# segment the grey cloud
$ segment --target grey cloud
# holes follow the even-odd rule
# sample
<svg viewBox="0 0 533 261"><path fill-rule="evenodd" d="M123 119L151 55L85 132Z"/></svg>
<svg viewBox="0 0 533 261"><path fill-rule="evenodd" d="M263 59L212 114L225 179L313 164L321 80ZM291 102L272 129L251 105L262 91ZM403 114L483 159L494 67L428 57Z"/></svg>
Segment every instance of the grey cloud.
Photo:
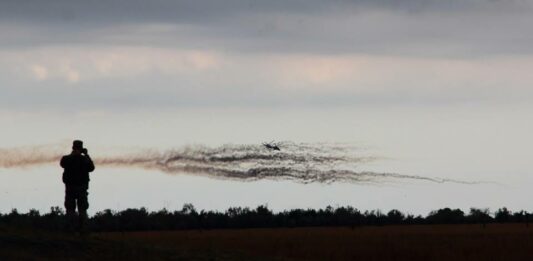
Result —
<svg viewBox="0 0 533 261"><path fill-rule="evenodd" d="M49 1L29 0L22 1L12 0L5 0L0 3L0 14L2 20L46 22L88 22L92 23L129 21L138 22L148 21L155 22L202 22L248 13L291 13L318 14L330 12L375 9L381 9L405 12L430 12L485 11L491 10L496 11L521 10L531 7L527 1L515 0L508 1L498 0L351 0L335 0L331 1L311 0L277 0L265 1L243 0L232 0L220 1L214 0L182 1L162 0L143 1L135 0L83 1L53 0Z"/></svg>
<svg viewBox="0 0 533 261"><path fill-rule="evenodd" d="M533 42L531 25L533 21L531 4L525 1L460 0L435 1L410 0L406 1L380 0L338 1L177 1L158 0L149 2L119 0L105 1L4 1L0 3L0 31L4 32L0 45L7 47L46 45L79 44L166 46L195 49L199 48L241 52L357 53L460 56L474 55L530 53ZM158 25L167 26L161 30Z"/></svg>
<svg viewBox="0 0 533 261"><path fill-rule="evenodd" d="M438 87L430 78L438 72L426 71L426 75L406 74L407 79L394 80L394 76L385 76L393 80L381 84L376 92L363 81L337 83L326 91L314 91L298 79L292 80L289 87L272 80L277 72L258 65L272 53L299 53L323 55L370 54L376 56L410 56L451 57L467 60L484 56L533 54L533 12L528 1L460 0L436 1L409 0L405 1L295 1L127 1L123 0L97 1L28 1L0 1L0 49L6 54L25 52L20 50L51 46L55 51L40 58L41 53L24 55L17 58L0 60L2 83L0 101L0 109L50 108L59 109L75 107L79 110L96 107L118 109L194 106L304 106L373 105L401 103L414 104L426 103L431 104L496 100L504 102L530 100L531 92L528 88L527 65L510 65L516 73L503 72L503 66L479 69L478 76L454 79L457 70L439 77ZM19 68L18 75L11 62L16 60L21 67L47 62L71 48L71 54L112 46L142 46L175 49L190 49L213 50L224 59L234 60L232 65L201 74L164 74L148 70L144 73L129 72L125 75L107 78L92 79L80 68L80 81L74 87L53 75L40 82L27 68ZM73 67L84 67L90 56L73 57L77 62ZM446 71L446 64L438 64L438 69ZM382 71L383 67L374 65L374 72ZM483 73L491 73L496 77L485 77ZM4 51L10 48L18 49L14 52ZM411 70L420 69L417 64Z"/></svg>

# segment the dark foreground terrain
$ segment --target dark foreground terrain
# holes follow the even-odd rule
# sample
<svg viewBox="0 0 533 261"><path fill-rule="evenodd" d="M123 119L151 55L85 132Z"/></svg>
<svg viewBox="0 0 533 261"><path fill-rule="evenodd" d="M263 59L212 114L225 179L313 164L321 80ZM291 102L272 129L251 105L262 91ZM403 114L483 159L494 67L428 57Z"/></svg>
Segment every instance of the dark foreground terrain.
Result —
<svg viewBox="0 0 533 261"><path fill-rule="evenodd" d="M297 260L491 260L533 260L533 227L522 224L490 224L485 227L481 225L414 225L342 228L290 228L268 229L202 230L151 232L129 232L97 233L85 238L61 234L0 229L0 260L14 259L19 260L50 259L59 260L77 259L98 260L119 259L142 260Z"/></svg>

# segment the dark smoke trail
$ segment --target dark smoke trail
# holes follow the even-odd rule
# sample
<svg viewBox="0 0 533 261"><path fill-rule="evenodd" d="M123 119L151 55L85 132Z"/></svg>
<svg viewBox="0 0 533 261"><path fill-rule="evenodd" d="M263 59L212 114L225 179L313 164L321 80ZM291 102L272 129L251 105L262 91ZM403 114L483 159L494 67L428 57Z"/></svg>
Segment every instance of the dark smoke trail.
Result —
<svg viewBox="0 0 533 261"><path fill-rule="evenodd" d="M344 182L369 183L378 183L390 180L418 180L441 183L447 182L465 184L477 184L481 182L471 182L442 178L438 178L392 173L382 173L366 171L354 171L363 163L373 161L378 158L372 157L355 156L354 148L337 144L317 144L285 142L280 144L281 151L270 150L260 145L226 145L214 148L203 146L190 146L165 152L147 151L126 155L98 157L94 158L95 163L100 166L134 167L159 170L168 173L185 173L201 175L213 178L246 181L252 181L265 179L276 180L290 180L302 183L310 183L317 182L321 183ZM8 168L33 166L39 164L56 163L61 156L57 147L41 146L29 148L0 149L0 167Z"/></svg>

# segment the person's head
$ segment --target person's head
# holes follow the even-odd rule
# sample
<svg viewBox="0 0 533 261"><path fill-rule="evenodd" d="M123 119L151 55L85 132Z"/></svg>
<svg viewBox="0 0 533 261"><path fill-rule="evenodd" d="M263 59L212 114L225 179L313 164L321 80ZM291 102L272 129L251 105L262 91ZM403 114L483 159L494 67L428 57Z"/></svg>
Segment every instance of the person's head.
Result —
<svg viewBox="0 0 533 261"><path fill-rule="evenodd" d="M73 143L72 148L73 152L79 153L81 154L83 150L83 141L79 140L74 140Z"/></svg>

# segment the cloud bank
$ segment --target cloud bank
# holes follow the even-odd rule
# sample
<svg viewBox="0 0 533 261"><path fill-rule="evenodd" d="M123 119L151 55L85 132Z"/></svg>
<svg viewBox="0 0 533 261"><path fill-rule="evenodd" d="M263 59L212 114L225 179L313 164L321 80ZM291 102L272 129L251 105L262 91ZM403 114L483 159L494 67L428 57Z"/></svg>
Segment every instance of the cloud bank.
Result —
<svg viewBox="0 0 533 261"><path fill-rule="evenodd" d="M104 2L55 0L46 2L33 0L22 2L10 0L0 2L0 30L4 32L0 46L25 46L66 44L98 44L155 46L185 49L213 49L236 52L286 52L330 54L370 53L375 54L404 54L420 56L445 55L449 56L521 53L531 53L532 40L530 39L533 5L530 1L455 0L433 1L412 0L402 1L383 0L379 1L362 0L348 1L266 1L236 0L220 2L215 0L193 1L175 1L159 0L147 2L137 1L113 0Z"/></svg>
<svg viewBox="0 0 533 261"><path fill-rule="evenodd" d="M530 86L533 81L529 72L533 58L533 4L529 1L460 0L428 1L417 0L289 1L214 0L192 1L155 0L150 2L113 0L103 2L54 0L50 1L21 1L8 0L0 2L0 73L1 85L0 109L21 110L30 107L36 109L85 110L95 107L111 110L123 108L213 107L231 106L252 107L305 106L309 107L408 104L505 103L529 102L533 96Z"/></svg>

